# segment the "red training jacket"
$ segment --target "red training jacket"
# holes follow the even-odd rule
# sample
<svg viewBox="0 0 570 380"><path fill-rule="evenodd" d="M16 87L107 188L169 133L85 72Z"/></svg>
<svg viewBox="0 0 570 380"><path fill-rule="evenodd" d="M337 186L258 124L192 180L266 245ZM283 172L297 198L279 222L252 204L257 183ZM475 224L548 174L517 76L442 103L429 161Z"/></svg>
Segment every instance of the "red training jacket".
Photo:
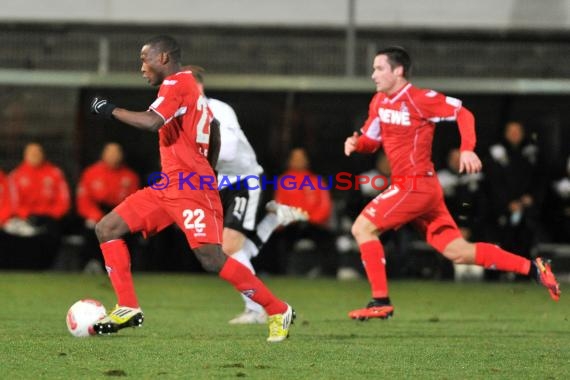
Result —
<svg viewBox="0 0 570 380"><path fill-rule="evenodd" d="M332 184L325 183L324 178L318 179L317 176L309 171L294 171L290 170L285 172L279 179L278 187L276 185L275 198L276 201L283 204L304 209L309 215L309 222L322 225L327 223L331 214L332 208L332 204L329 190L325 189Z"/></svg>
<svg viewBox="0 0 570 380"><path fill-rule="evenodd" d="M97 222L103 217L105 212L100 207L105 206L111 208L115 207L129 195L135 192L140 186L139 179L136 173L126 166L121 166L117 168L112 168L107 165L102 160L84 169L77 187L77 195L76 204L78 214L85 219Z"/></svg>
<svg viewBox="0 0 570 380"><path fill-rule="evenodd" d="M60 219L69 211L70 205L69 189L62 171L56 166L46 161L36 168L24 162L14 169L10 174L10 183L14 214L19 217L25 219L31 215L48 216L56 219Z"/></svg>

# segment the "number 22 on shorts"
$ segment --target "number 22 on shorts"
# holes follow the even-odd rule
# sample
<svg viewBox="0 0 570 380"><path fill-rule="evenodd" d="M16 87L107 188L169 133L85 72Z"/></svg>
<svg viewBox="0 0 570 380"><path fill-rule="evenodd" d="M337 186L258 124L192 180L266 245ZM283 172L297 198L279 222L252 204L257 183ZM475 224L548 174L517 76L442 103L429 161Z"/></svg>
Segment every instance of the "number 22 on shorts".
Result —
<svg viewBox="0 0 570 380"><path fill-rule="evenodd" d="M184 220L184 225L185 229L192 230L198 233L202 233L207 224L202 222L204 218L205 214L202 209L185 209L182 213Z"/></svg>

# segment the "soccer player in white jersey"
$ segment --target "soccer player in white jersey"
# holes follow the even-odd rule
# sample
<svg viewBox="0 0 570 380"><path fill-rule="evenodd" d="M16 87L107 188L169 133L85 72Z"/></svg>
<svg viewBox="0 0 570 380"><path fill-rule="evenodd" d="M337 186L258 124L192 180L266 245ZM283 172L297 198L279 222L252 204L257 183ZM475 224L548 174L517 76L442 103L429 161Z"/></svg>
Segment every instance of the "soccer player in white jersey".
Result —
<svg viewBox="0 0 570 380"><path fill-rule="evenodd" d="M274 230L279 226L284 226L297 221L307 220L307 213L300 209L270 201L263 207L263 192L260 181L255 180L263 174L263 169L257 160L256 154L240 126L235 112L231 106L217 99L207 98L208 105L216 119L220 122L221 148L216 167L224 215L223 246L223 251L247 267L255 274L251 260L257 256L262 245L267 241ZM262 306L242 294L246 309L228 322L231 324L266 324L267 316ZM203 94L204 92L203 69L195 66L186 66L192 71ZM249 175L257 178L245 179Z"/></svg>

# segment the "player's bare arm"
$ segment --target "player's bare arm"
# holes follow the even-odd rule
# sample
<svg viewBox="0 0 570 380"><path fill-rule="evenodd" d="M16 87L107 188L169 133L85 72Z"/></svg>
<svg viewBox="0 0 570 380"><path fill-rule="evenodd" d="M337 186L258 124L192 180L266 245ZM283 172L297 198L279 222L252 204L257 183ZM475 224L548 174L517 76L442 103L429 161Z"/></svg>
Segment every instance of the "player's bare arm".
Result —
<svg viewBox="0 0 570 380"><path fill-rule="evenodd" d="M482 162L474 151L473 152L476 144L475 119L473 115L467 108L462 106L459 110L457 117L457 122L461 138L461 148L459 172L470 174L480 172L482 168Z"/></svg>
<svg viewBox="0 0 570 380"><path fill-rule="evenodd" d="M345 140L344 147L344 152L346 156L350 156L352 152L356 151L356 147L358 142L358 133L354 132L352 136L350 136Z"/></svg>
<svg viewBox="0 0 570 380"><path fill-rule="evenodd" d="M220 124L218 120L214 118L210 124L210 138L209 143L208 154L207 158L212 168L216 168L216 167L220 153L221 143L221 139Z"/></svg>
<svg viewBox="0 0 570 380"><path fill-rule="evenodd" d="M107 99L100 97L95 97L92 101L90 107L91 114L100 115L108 119L116 119L124 123L140 129L156 132L164 123L164 119L156 113L152 111L141 111L143 112L131 111L117 107Z"/></svg>
<svg viewBox="0 0 570 380"><path fill-rule="evenodd" d="M124 123L132 126L137 128L153 132L157 132L164 123L164 120L156 113L152 111L145 111L141 112L131 111L124 109L120 108L116 108L113 112L113 117L118 120Z"/></svg>

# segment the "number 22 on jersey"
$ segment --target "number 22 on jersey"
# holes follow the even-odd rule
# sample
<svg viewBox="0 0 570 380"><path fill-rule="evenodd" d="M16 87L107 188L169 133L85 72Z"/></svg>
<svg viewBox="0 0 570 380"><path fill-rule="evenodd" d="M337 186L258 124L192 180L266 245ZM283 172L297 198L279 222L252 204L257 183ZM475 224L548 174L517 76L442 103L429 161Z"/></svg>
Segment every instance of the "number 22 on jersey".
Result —
<svg viewBox="0 0 570 380"><path fill-rule="evenodd" d="M208 105L206 98L204 96L200 95L197 101L197 110L201 113L200 118L197 125L197 133L196 142L203 144L209 144L210 132Z"/></svg>

